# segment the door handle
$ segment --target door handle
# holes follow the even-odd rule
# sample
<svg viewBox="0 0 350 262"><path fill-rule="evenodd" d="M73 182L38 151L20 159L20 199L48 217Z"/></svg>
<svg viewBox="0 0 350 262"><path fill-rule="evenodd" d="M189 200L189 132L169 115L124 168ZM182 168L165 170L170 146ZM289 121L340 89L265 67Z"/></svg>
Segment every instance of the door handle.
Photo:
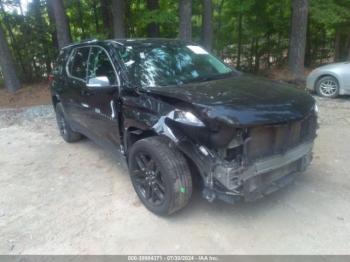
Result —
<svg viewBox="0 0 350 262"><path fill-rule="evenodd" d="M81 90L81 95L85 96L89 96L93 94L89 91L84 89Z"/></svg>

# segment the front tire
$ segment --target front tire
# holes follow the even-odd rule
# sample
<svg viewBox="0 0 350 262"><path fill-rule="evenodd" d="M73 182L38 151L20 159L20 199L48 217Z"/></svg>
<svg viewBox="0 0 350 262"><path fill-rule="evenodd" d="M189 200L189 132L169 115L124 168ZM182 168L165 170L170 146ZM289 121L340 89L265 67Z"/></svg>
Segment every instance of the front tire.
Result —
<svg viewBox="0 0 350 262"><path fill-rule="evenodd" d="M331 76L326 76L319 79L316 84L316 91L319 96L331 98L336 98L339 94L339 84L336 78L335 78Z"/></svg>
<svg viewBox="0 0 350 262"><path fill-rule="evenodd" d="M61 103L57 103L56 108L55 106L56 117L58 128L62 137L66 142L71 143L81 140L82 136L81 134L76 132L72 130L68 122L65 117L63 107Z"/></svg>
<svg viewBox="0 0 350 262"><path fill-rule="evenodd" d="M162 216L169 215L185 207L191 197L192 191L192 180L190 171L185 158L176 148L172 147L170 141L163 137L150 137L136 142L132 147L129 154L129 170L132 183L137 194L143 204L152 212Z"/></svg>

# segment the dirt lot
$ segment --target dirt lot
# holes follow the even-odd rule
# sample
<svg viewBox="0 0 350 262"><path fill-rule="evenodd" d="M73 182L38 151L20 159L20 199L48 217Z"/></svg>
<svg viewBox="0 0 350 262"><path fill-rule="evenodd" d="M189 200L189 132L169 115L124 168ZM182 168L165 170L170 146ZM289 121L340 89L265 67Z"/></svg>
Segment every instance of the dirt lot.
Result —
<svg viewBox="0 0 350 262"><path fill-rule="evenodd" d="M19 90L14 93L8 92L5 88L0 86L0 107L6 107L17 108L27 106L32 106L46 104L51 104L51 97L49 87L49 83L45 82L41 82L43 83L29 84L25 85Z"/></svg>
<svg viewBox="0 0 350 262"><path fill-rule="evenodd" d="M148 212L141 204L132 188L123 158L110 155L88 140L73 144L67 144L59 137L51 108L46 106L23 109L0 109L0 254L112 254L169 253L186 254L190 253L229 254L350 254L350 160L350 98L335 100L319 100L321 126L315 148L315 157L312 166L291 186L256 203L231 205L217 202L211 204L202 199L197 191L187 209L170 218L159 218Z"/></svg>

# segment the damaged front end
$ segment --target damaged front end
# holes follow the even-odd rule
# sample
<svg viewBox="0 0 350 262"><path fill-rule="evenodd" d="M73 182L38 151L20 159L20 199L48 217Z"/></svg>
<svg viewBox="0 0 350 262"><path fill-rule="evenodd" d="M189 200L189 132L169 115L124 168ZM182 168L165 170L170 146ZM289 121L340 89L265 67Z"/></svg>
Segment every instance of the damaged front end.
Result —
<svg viewBox="0 0 350 262"><path fill-rule="evenodd" d="M209 202L217 198L229 203L233 203L241 200L253 201L273 192L289 184L298 174L306 169L312 159L313 142L316 136L317 122L317 114L313 111L302 119L278 124L242 127L223 122L217 123L209 128L191 113L178 110L174 110L164 116L152 127L157 134L168 136L177 146L196 166L202 178L204 186L203 195Z"/></svg>

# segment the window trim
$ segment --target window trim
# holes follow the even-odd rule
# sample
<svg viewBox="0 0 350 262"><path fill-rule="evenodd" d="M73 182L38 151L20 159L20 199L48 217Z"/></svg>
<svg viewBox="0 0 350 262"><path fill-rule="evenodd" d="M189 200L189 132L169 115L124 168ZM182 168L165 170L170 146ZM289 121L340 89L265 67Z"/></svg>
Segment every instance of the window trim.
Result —
<svg viewBox="0 0 350 262"><path fill-rule="evenodd" d="M115 66L108 51L103 47L98 45L88 45L90 46L89 57L88 55L87 72L87 79L88 77L88 71L90 63L90 59L91 49L94 47L99 48L103 50L107 56L113 68L114 72L116 76L117 82L116 86L118 87L122 86L120 84L120 79Z"/></svg>
<svg viewBox="0 0 350 262"><path fill-rule="evenodd" d="M70 73L69 66L70 60L75 52L76 50L84 48L89 48L89 50L88 59L89 59L91 48L90 46L81 46L73 48L67 60L66 67L66 72L68 77L73 79L78 80L82 82L87 83L87 81L81 78L74 76ZM86 73L87 75L88 66L89 62L87 59Z"/></svg>
<svg viewBox="0 0 350 262"><path fill-rule="evenodd" d="M66 67L66 72L68 77L85 83L86 84L87 83L89 64L90 66L90 59L91 49L94 47L99 48L103 50L107 56L112 66L117 79L117 83L116 86L119 87L121 86L120 78L118 74L115 66L108 51L103 47L98 45L85 45L87 46L82 46L74 47L70 53L67 60ZM70 72L68 67L71 57L72 57L75 50L81 49L82 48L89 48L89 51L86 70L86 80L73 76Z"/></svg>

